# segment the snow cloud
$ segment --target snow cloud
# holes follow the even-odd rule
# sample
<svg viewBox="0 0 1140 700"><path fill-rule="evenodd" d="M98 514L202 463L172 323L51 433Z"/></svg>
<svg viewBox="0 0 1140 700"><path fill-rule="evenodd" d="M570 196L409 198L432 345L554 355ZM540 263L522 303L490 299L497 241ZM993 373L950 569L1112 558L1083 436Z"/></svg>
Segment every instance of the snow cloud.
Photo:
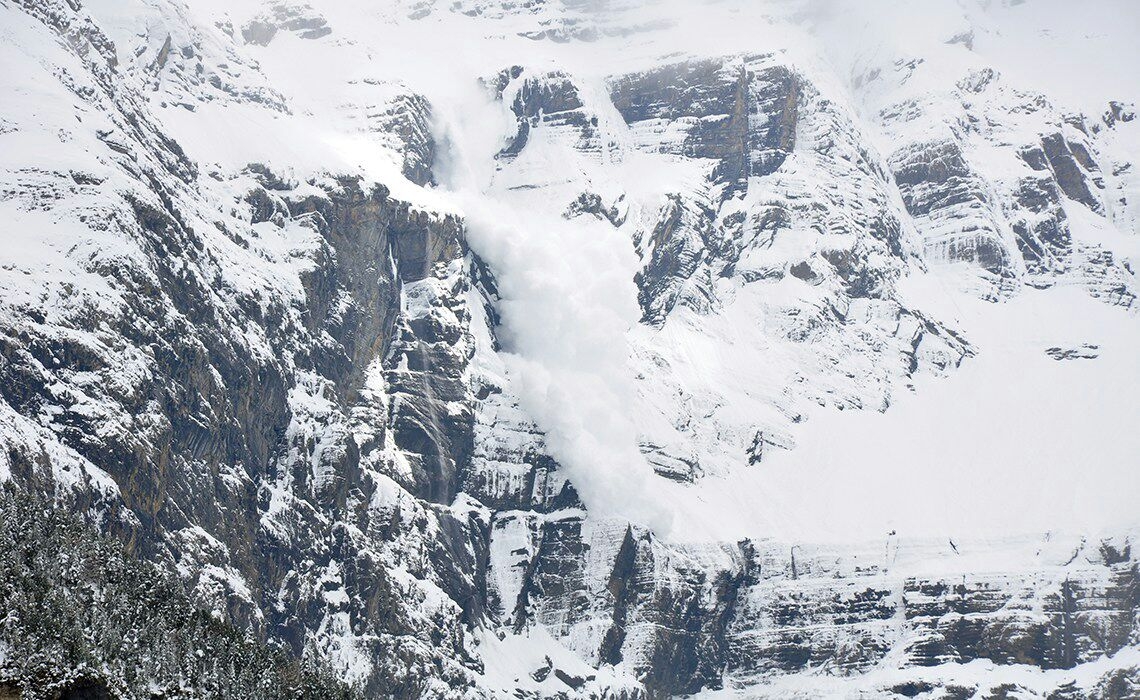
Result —
<svg viewBox="0 0 1140 700"><path fill-rule="evenodd" d="M669 519L643 495L652 471L639 449L633 414L636 394L626 333L641 319L634 277L639 262L628 235L587 217L570 222L553 209L515 197L493 185L494 155L515 127L515 119L501 102L482 95L467 94L453 112L443 103L436 110L441 143L448 146L437 173L465 216L470 247L492 268L500 297L496 306L502 322L498 332L511 380L523 407L545 432L547 446L594 515L620 517L649 526L661 535L669 529Z"/></svg>
<svg viewBox="0 0 1140 700"><path fill-rule="evenodd" d="M633 276L637 261L628 237L603 225L585 226L538 213L524 214L487 200L471 198L464 203L470 244L495 271L500 293L501 335L511 376L524 408L546 432L546 443L592 511L599 515L624 517L651 527L661 534L668 526L668 520L643 498L651 470L638 448L636 428L632 419L635 398L626 333L639 319Z"/></svg>

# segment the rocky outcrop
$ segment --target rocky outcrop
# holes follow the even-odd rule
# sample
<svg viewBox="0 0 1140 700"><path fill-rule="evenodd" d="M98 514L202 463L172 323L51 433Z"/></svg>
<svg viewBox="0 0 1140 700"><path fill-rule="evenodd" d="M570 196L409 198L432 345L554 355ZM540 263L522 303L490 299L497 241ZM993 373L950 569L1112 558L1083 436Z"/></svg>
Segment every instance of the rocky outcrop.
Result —
<svg viewBox="0 0 1140 700"><path fill-rule="evenodd" d="M985 192L985 186L968 165L960 148L953 140L915 145L892 155L891 165L895 179L908 211L926 231L926 250L935 259L950 262L962 261L973 263L999 277L1013 275L1012 263Z"/></svg>
<svg viewBox="0 0 1140 700"><path fill-rule="evenodd" d="M749 174L747 166L749 123L748 76L742 62L715 59L678 63L611 80L610 89L612 102L626 122L648 147L661 148L686 157L711 159L717 162L711 176L716 183L736 183ZM657 135L663 129L669 133L665 140Z"/></svg>
<svg viewBox="0 0 1140 700"><path fill-rule="evenodd" d="M940 545L934 542L889 540L881 550L743 541L734 547L675 547L656 541L649 533L586 525L578 515L549 518L511 514L497 518L492 538L527 544L492 556L489 569L497 606L517 628L537 623L563 639L593 664L615 665L637 675L652 697L668 697L710 688L751 689L761 695L772 680L809 672L856 680L885 665L897 670L889 687L879 686L882 696L908 696L902 677L913 676L912 686L949 687L957 683L977 688L978 678L966 673L932 682L924 681L925 668L945 668L980 660L1000 667L1022 665L1064 671L1109 656L1134 643L1137 632L1135 615L1138 567L1125 543L1076 544L1076 551L1045 572L970 570L940 577L905 574L908 558L927 556ZM967 554L985 543L942 543L941 548ZM1010 554L1035 543L1010 542ZM1135 671L1123 671L1122 678L1136 682Z"/></svg>
<svg viewBox="0 0 1140 700"><path fill-rule="evenodd" d="M279 31L294 32L300 39L318 39L332 33L332 29L324 18L307 4L277 3L257 19L252 20L242 27L242 37L246 42L264 46L269 44Z"/></svg>
<svg viewBox="0 0 1140 700"><path fill-rule="evenodd" d="M728 684L740 687L769 676L823 669L832 676L856 677L884 664L922 674L921 668L984 660L1000 667L1021 664L1047 669L1069 669L1115 653L1135 640L1134 598L1137 588L1137 564L1118 544L1105 542L1098 548L1080 542L1068 563L1048 574L1019 571L956 574L940 578L891 573L920 543L889 541L879 555L793 546L782 551L758 544L750 579L739 593L738 611L729 628L730 651L726 674ZM967 683L977 692L976 680L966 676ZM896 695L910 695L900 686ZM953 685L944 678L937 685ZM1124 673L1135 680L1135 670Z"/></svg>
<svg viewBox="0 0 1140 700"><path fill-rule="evenodd" d="M1060 134L1050 134L1042 138L1041 146L1044 155L1060 189L1070 198L1087 206L1094 211L1101 212L1102 208L1099 199L1094 196L1089 186L1088 171L1097 171L1097 166L1088 152L1081 143L1070 143Z"/></svg>
<svg viewBox="0 0 1140 700"><path fill-rule="evenodd" d="M497 158L509 161L519 154L527 144L531 130L543 126L556 132L564 133L577 144L577 148L584 151L597 151L600 147L596 134L597 118L586 112L577 87L567 74L558 72L536 75L532 75L517 67L500 73L498 83L495 87L500 98L510 102L511 110L517 119L518 130L508 145L499 152Z"/></svg>
<svg viewBox="0 0 1140 700"><path fill-rule="evenodd" d="M996 294L1008 294L1014 281L1042 288L1072 281L1085 287L1092 295L1127 306L1130 302L1115 280L1132 278L1132 273L1112 263L1106 266L1093 262L1099 273L1088 276L1089 255L1103 262L1106 251L1074 246L1069 208L1080 206L1097 215L1105 215L1105 178L1094 143L1100 124L1089 125L1084 117L1062 114L1044 96L1012 89L997 71L986 69L973 72L946 95L886 104L878 116L900 144L889 157L890 166L907 209L923 237L928 259L935 262L965 262L991 273ZM1013 146L1019 159L1006 165L988 158L995 150ZM895 67L903 84L920 65ZM1115 123L1111 107L1103 123ZM1105 292L1104 287L1116 288L1117 293Z"/></svg>

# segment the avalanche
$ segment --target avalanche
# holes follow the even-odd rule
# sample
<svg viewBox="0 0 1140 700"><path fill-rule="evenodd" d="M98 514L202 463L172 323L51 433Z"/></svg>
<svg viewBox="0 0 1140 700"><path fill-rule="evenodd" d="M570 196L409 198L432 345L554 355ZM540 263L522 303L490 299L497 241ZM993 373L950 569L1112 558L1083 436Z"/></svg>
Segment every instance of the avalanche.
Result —
<svg viewBox="0 0 1140 700"><path fill-rule="evenodd" d="M1045 0L589 0L388 0L0 0L0 426L0 478L36 508L78 513L35 531L54 551L13 568L14 582L86 574L107 551L107 573L140 571L177 602L160 625L184 616L223 628L227 644L195 655L199 627L152 653L160 682L205 697L226 681L199 669L211 653L245 696L297 687L375 697L1133 697L1137 691L1139 406L1140 130L1136 3ZM28 638L24 657L0 645L0 687L37 697L93 684L125 698L153 691L114 648L120 636L162 647L125 612L148 595L127 586L87 628L58 592L29 599L22 583L0 591L5 612L67 607L67 629L0 622L0 641ZM76 652L56 669L44 660L65 636ZM352 690L304 664L336 672Z"/></svg>

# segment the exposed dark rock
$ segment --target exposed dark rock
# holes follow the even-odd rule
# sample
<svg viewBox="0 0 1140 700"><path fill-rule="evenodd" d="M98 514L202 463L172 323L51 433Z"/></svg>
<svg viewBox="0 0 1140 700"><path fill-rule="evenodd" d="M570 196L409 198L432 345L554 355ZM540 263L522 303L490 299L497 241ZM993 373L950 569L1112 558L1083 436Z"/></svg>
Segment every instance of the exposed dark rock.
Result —
<svg viewBox="0 0 1140 700"><path fill-rule="evenodd" d="M751 126L749 132L749 175L764 176L776 171L795 147L798 110L801 97L798 79L787 67L775 66L748 76L751 96L749 112L753 119L765 119L762 124Z"/></svg>
<svg viewBox="0 0 1140 700"><path fill-rule="evenodd" d="M1016 203L1023 215L1013 220L1012 224L1020 253L1030 271L1034 273L1053 272L1062 272L1068 269L1073 250L1068 220L1060 201L1058 191L1054 179L1043 174L1035 177L1027 177L1020 180L1019 187L1014 196Z"/></svg>
<svg viewBox="0 0 1140 700"><path fill-rule="evenodd" d="M1094 211L1101 212L1102 206L1098 198L1094 195L1089 187L1086 169L1082 167L1070 143L1060 134L1050 134L1043 137L1041 143L1046 158L1060 188L1068 197L1087 206ZM1076 152L1082 153L1081 159L1092 165L1091 157L1079 147Z"/></svg>
<svg viewBox="0 0 1140 700"><path fill-rule="evenodd" d="M997 224L993 220L984 184L975 176L956 141L947 140L921 144L901 149L891 157L891 166L908 212L915 217L955 218L961 220L960 233L937 243L940 254L950 261L972 262L997 276L1012 276L1010 255L1002 243Z"/></svg>
<svg viewBox="0 0 1140 700"><path fill-rule="evenodd" d="M639 288L639 301L643 310L643 322L659 326L675 305L684 302L698 308L705 306L708 300L686 295L686 283L697 271L708 254L706 242L714 235L711 212L702 210L690 201L674 194L663 206L658 216L658 221L645 245L651 251L648 263L634 278Z"/></svg>
<svg viewBox="0 0 1140 700"><path fill-rule="evenodd" d="M510 107L518 120L518 130L512 140L496 157L503 159L511 159L518 155L527 144L531 130L542 125L555 128L565 128L576 132L583 150L595 149L597 117L587 114L579 94L578 88L568 76L559 72L535 76L529 76L520 71L511 70L500 74L499 82L505 86L514 81L519 82Z"/></svg>
<svg viewBox="0 0 1140 700"><path fill-rule="evenodd" d="M1103 122L1110 128L1114 127L1118 123L1132 121L1135 117L1134 107L1117 101L1113 101L1109 103L1109 107L1102 118Z"/></svg>
<svg viewBox="0 0 1140 700"><path fill-rule="evenodd" d="M1046 349L1046 354L1056 360L1085 359L1094 359L1099 357L1099 346L1085 343L1077 347L1066 348L1058 347L1051 347Z"/></svg>
<svg viewBox="0 0 1140 700"><path fill-rule="evenodd" d="M247 43L265 46L271 42L279 30L293 32L303 39L316 39L326 36L332 32L326 20L318 14L309 5L286 3L279 3L274 5L262 16L246 24L242 29L242 35Z"/></svg>
<svg viewBox="0 0 1140 700"><path fill-rule="evenodd" d="M624 76L611 80L611 99L627 123L632 124L649 120L685 121L687 133L679 153L690 157L715 159L718 163L712 176L716 182L737 183L748 174L749 105L748 92L748 76L742 64L713 59L678 63L654 69L645 73ZM773 114L772 119L778 122L787 117ZM772 138L766 130L762 137Z"/></svg>
<svg viewBox="0 0 1140 700"><path fill-rule="evenodd" d="M811 282L818 282L819 278L807 261L802 261L793 265L789 268L789 272L792 276L804 281Z"/></svg>
<svg viewBox="0 0 1140 700"><path fill-rule="evenodd" d="M916 682L912 681L903 683L892 687L891 691L905 697L912 698L924 693L934 690L934 686L920 681Z"/></svg>
<svg viewBox="0 0 1140 700"><path fill-rule="evenodd" d="M616 227L620 227L625 222L625 212L619 208L621 200L607 207L600 196L591 192L583 192L570 204L565 213L565 218L572 218L584 214L589 214L606 221Z"/></svg>
<svg viewBox="0 0 1140 700"><path fill-rule="evenodd" d="M521 84L512 104L512 110L520 119L532 119L563 112L578 110L583 107L577 88L569 78L562 74L550 74L545 76L525 79Z"/></svg>

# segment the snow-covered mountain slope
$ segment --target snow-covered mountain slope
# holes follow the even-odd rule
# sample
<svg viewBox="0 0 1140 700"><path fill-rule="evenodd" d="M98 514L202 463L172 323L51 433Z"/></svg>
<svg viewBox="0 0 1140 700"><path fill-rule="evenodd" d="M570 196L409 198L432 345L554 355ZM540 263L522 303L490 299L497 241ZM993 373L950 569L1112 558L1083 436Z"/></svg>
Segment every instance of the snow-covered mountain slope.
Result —
<svg viewBox="0 0 1140 700"><path fill-rule="evenodd" d="M693 693L749 697L1129 697L1140 690L1140 565L1130 546L1138 530L1139 234L1136 7L1106 0L1079 9L1058 1L500 1L0 0L0 222L0 476L32 498L77 511L137 556L177 575L198 605L250 635L332 670L368 697L661 697ZM126 698L170 682L125 674L119 665L46 671L0 645L0 685L36 698L81 677Z"/></svg>

